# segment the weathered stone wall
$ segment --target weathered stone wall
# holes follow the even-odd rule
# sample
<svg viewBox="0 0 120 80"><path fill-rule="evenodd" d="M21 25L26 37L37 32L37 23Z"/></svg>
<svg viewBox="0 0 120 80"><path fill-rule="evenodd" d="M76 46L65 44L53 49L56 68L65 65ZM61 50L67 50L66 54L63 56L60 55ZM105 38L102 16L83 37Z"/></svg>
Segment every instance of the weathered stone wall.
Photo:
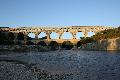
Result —
<svg viewBox="0 0 120 80"><path fill-rule="evenodd" d="M46 33L46 37L47 37L44 41L48 42L53 41L55 41L59 43L62 43L67 40L68 41L70 41L75 44L81 39L76 39L76 36L78 32L82 32L83 33L83 37L87 37L89 32L94 32L95 34L101 31L107 30L109 29L113 29L112 27L102 26L68 26L64 27L60 26L62 27L28 27L14 28L0 28L0 31L3 31L8 33L10 32L14 33L15 39L16 42L17 40L18 33L22 32L24 35L24 42L26 45L27 39L27 37L29 33L31 33L35 34L35 39L34 41L35 43L38 43L36 42L35 41L38 41L38 36L41 32L45 32ZM69 32L71 33L73 38L71 39L66 39L66 40L61 38L61 37L65 32ZM57 33L59 38L54 40L55 39L51 39L50 36L50 34L53 32Z"/></svg>
<svg viewBox="0 0 120 80"><path fill-rule="evenodd" d="M120 38L115 38L113 39L106 39L98 41L99 44L97 45L99 49L99 45L100 46L100 50L120 50Z"/></svg>
<svg viewBox="0 0 120 80"><path fill-rule="evenodd" d="M112 39L106 39L100 40L96 42L84 44L80 47L83 49L88 50L120 50L120 38L116 38Z"/></svg>

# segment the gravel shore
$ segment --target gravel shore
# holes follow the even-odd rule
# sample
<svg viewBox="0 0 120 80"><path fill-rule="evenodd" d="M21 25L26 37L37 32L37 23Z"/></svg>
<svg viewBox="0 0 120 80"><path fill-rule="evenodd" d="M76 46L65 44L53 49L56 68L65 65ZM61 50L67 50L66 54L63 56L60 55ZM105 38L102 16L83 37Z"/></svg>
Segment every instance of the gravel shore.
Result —
<svg viewBox="0 0 120 80"><path fill-rule="evenodd" d="M56 51L44 52L40 52L32 53L34 52L20 53L13 53L2 55L0 55L0 80L119 80L120 78L120 52L112 52L114 53L103 51L89 51L71 50L63 50L61 51Z"/></svg>

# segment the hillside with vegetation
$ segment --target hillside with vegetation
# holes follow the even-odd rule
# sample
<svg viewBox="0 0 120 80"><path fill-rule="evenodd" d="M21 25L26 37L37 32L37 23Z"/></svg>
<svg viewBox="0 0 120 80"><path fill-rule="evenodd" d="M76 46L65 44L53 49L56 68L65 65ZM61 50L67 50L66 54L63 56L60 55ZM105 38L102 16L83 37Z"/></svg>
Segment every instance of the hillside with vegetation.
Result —
<svg viewBox="0 0 120 80"><path fill-rule="evenodd" d="M120 37L120 27L117 28L111 29L110 29L99 32L96 34L90 37L85 37L87 38L83 37L81 39L81 43L84 44L96 41L104 39L109 39L116 38Z"/></svg>
<svg viewBox="0 0 120 80"><path fill-rule="evenodd" d="M95 40L108 39L116 38L120 37L120 27L112 29L110 29L102 31L91 37L92 38Z"/></svg>

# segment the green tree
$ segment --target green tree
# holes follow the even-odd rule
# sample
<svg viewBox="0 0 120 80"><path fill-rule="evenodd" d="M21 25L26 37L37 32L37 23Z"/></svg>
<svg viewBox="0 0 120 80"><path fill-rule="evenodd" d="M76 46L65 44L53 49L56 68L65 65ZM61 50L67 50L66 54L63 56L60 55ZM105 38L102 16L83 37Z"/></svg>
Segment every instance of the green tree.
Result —
<svg viewBox="0 0 120 80"><path fill-rule="evenodd" d="M52 49L50 50L55 50L59 49L59 44L55 41L51 41L48 46Z"/></svg>
<svg viewBox="0 0 120 80"><path fill-rule="evenodd" d="M8 40L4 42L7 42L4 44L9 45L14 45L14 41L15 37L13 33L11 32L9 32L8 35Z"/></svg>
<svg viewBox="0 0 120 80"><path fill-rule="evenodd" d="M82 41L78 41L77 43L77 47L79 47L84 43Z"/></svg>
<svg viewBox="0 0 120 80"><path fill-rule="evenodd" d="M19 32L17 38L19 40L24 40L24 34L21 32Z"/></svg>
<svg viewBox="0 0 120 80"><path fill-rule="evenodd" d="M41 41L37 43L37 45L46 46L48 45L43 41Z"/></svg>
<svg viewBox="0 0 120 80"><path fill-rule="evenodd" d="M62 44L61 48L63 48L69 50L73 48L73 44L69 41L64 41Z"/></svg>
<svg viewBox="0 0 120 80"><path fill-rule="evenodd" d="M9 32L8 35L8 39L10 40L14 40L15 38L14 34L11 32Z"/></svg>
<svg viewBox="0 0 120 80"><path fill-rule="evenodd" d="M1 31L0 32L0 43L1 45L6 43L8 40L6 35L5 32Z"/></svg>
<svg viewBox="0 0 120 80"><path fill-rule="evenodd" d="M108 39L120 37L120 27L117 28L111 29L110 29L102 31L91 37L95 40Z"/></svg>
<svg viewBox="0 0 120 80"><path fill-rule="evenodd" d="M27 41L26 44L29 45L33 45L35 44L31 41Z"/></svg>
<svg viewBox="0 0 120 80"><path fill-rule="evenodd" d="M81 39L79 43L81 42L81 44L84 44L93 42L95 40L91 37L85 37L81 38Z"/></svg>

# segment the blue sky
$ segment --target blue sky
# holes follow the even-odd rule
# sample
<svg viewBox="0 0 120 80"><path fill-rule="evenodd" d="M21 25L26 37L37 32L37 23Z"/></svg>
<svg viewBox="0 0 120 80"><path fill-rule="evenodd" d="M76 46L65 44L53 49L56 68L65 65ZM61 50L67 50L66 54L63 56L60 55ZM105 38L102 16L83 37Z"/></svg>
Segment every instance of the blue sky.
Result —
<svg viewBox="0 0 120 80"><path fill-rule="evenodd" d="M110 26L114 26L112 27L119 26L120 24L120 0L0 0L0 26L16 27L21 26L59 26L66 26L81 25L79 26L86 25L90 26L88 25L94 26L92 25Z"/></svg>
<svg viewBox="0 0 120 80"><path fill-rule="evenodd" d="M120 0L0 0L0 26L3 27L20 27L27 26L25 27L32 26L85 26L111 26L116 27L120 26ZM64 36L65 38L68 36L69 39L71 35L71 34ZM55 38L55 35L50 35L54 38ZM45 33L40 35L44 35L45 37ZM30 36L34 37L34 35L32 35ZM77 36L78 38L81 36ZM83 35L81 34L80 34L78 35Z"/></svg>

